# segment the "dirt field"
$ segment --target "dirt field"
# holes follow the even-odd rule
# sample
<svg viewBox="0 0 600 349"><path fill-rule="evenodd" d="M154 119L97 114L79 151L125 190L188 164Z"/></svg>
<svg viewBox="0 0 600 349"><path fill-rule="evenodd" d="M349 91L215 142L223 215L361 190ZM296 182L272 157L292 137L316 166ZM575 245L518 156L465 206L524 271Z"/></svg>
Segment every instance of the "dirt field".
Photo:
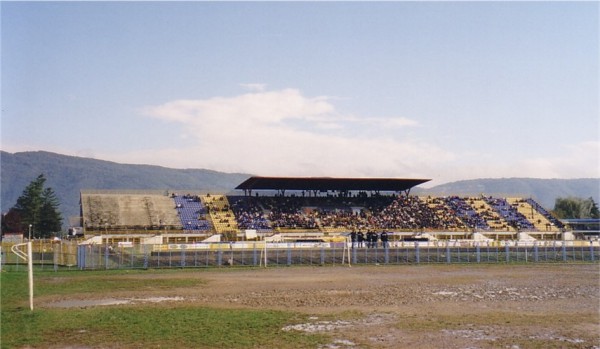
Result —
<svg viewBox="0 0 600 349"><path fill-rule="evenodd" d="M321 348L600 348L600 265L554 265L436 265L414 266L286 267L262 269L212 269L176 274L206 280L202 287L179 289L143 291L133 294L110 294L112 300L137 298L162 297L167 301L190 303L220 308L264 308L297 311L311 315L309 323L286 326L288 331L324 332L332 336L331 343ZM45 306L69 306L52 300L47 300Z"/></svg>

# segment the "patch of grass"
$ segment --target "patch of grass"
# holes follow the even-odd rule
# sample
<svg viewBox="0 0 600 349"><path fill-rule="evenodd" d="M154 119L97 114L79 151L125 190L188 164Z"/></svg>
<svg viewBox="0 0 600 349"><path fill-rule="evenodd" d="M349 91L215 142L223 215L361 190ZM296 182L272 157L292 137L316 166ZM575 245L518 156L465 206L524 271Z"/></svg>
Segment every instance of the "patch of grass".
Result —
<svg viewBox="0 0 600 349"><path fill-rule="evenodd" d="M176 307L130 306L125 307L102 307L83 309L37 310L32 314L20 313L27 323L25 332L3 328L2 348L6 348L24 345L56 347L67 345L99 347L138 348L251 348L257 347L274 348L313 348L325 339L321 336L308 335L292 332L285 332L280 329L287 324L302 320L295 315L289 312L217 309L180 306Z"/></svg>
<svg viewBox="0 0 600 349"><path fill-rule="evenodd" d="M41 296L48 295L90 293L97 293L134 290L139 291L148 290L169 289L183 287L192 287L200 285L205 282L201 280L185 278L179 279L167 279L163 278L149 279L144 279L120 275L112 276L93 276L85 278L77 277L49 278L38 278L36 281L35 293Z"/></svg>
<svg viewBox="0 0 600 349"><path fill-rule="evenodd" d="M28 306L27 272L1 273L1 301L2 305L1 322L2 348L29 347L58 347L65 346L139 348L183 348L312 348L326 342L326 336L282 331L283 327L289 324L307 322L307 316L289 312L262 310L216 309L182 304L170 305L161 304L61 309L36 308L32 313ZM155 277L142 272L74 273L41 273L35 276L36 285L35 294L47 296L95 292L106 293L129 290L133 293L144 287L165 289L200 285L205 282L200 278Z"/></svg>

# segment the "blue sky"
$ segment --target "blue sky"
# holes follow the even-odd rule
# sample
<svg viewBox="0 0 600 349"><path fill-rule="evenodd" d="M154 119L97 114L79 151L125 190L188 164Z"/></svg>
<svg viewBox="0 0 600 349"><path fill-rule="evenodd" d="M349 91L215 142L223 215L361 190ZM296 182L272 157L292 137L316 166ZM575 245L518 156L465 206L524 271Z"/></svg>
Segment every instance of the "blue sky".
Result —
<svg viewBox="0 0 600 349"><path fill-rule="evenodd" d="M10 152L41 150L127 163L150 164L179 168L203 168L268 176L317 176L431 178L430 186L459 179L513 177L569 178L600 177L599 2L235 2L1 2L2 98L1 149Z"/></svg>

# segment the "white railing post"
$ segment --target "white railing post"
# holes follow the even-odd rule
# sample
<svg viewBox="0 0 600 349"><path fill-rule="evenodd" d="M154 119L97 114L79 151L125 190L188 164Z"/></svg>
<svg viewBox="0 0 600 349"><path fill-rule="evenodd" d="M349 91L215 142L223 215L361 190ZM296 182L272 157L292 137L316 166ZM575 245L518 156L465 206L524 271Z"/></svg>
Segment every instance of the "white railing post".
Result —
<svg viewBox="0 0 600 349"><path fill-rule="evenodd" d="M33 311L33 275L32 252L32 241L28 241L30 242L13 245L11 248L11 251L20 258L28 262L28 266L29 290L29 296L30 310ZM20 250L19 247L27 244L27 253Z"/></svg>

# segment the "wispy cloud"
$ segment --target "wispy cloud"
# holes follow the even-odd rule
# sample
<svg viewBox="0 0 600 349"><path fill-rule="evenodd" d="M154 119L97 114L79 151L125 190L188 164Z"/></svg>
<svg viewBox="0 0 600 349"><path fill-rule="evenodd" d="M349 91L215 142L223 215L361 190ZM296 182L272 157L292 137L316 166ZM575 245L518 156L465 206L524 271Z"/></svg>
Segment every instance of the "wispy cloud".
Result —
<svg viewBox="0 0 600 349"><path fill-rule="evenodd" d="M250 91L261 92L265 91L266 87L266 84L260 83L240 83L239 86L240 86L246 90Z"/></svg>

